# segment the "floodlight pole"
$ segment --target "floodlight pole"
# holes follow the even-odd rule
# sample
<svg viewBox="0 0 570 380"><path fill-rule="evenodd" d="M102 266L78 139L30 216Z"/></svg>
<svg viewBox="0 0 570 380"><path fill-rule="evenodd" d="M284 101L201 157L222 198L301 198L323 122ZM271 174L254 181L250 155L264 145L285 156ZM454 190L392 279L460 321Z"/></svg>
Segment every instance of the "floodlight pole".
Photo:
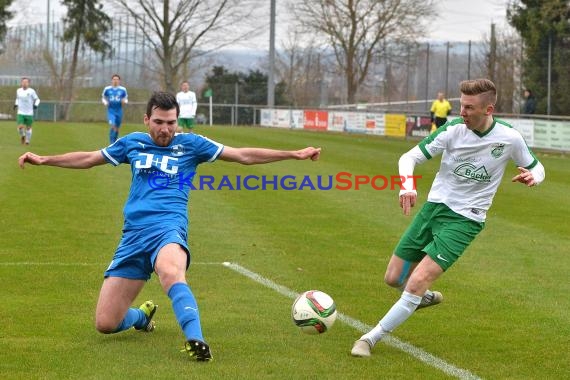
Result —
<svg viewBox="0 0 570 380"><path fill-rule="evenodd" d="M267 105L272 108L275 104L275 85L274 81L275 59L275 34L276 12L276 0L271 0L270 5L270 28L269 61L268 83L267 88Z"/></svg>
<svg viewBox="0 0 570 380"><path fill-rule="evenodd" d="M50 8L51 8L50 4L50 0L47 0L47 15L46 34L46 41L47 49L49 52L50 42Z"/></svg>
<svg viewBox="0 0 570 380"><path fill-rule="evenodd" d="M209 125L212 126L213 124L213 96L210 96L209 99Z"/></svg>
<svg viewBox="0 0 570 380"><path fill-rule="evenodd" d="M549 32L548 49L547 75L547 115L549 115L550 117L551 111L551 76L552 68L551 70L552 60L552 32Z"/></svg>

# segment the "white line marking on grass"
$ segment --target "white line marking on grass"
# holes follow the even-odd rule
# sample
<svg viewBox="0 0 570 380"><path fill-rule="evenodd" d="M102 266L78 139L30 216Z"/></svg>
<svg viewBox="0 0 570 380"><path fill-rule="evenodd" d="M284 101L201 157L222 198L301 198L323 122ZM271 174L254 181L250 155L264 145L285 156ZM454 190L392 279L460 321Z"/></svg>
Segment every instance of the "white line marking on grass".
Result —
<svg viewBox="0 0 570 380"><path fill-rule="evenodd" d="M398 349L410 355L424 363L459 379L479 380L481 378L467 370L459 368L421 349L403 341L391 335L389 335L381 341L387 345ZM288 288L278 284L268 279L237 264L228 262L224 262L222 265L263 285L289 298L294 299L298 296L298 293ZM342 313L337 312L337 318L341 321L359 331L365 333L372 329L373 327Z"/></svg>

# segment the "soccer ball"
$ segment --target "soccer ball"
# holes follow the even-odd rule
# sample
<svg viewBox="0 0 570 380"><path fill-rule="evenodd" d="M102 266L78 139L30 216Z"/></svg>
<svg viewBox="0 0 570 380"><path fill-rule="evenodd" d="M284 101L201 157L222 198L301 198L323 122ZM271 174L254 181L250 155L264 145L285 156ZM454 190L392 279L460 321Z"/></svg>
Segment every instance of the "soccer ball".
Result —
<svg viewBox="0 0 570 380"><path fill-rule="evenodd" d="M292 318L295 325L301 329L301 331L307 334L320 334L325 332L331 328L335 321L337 316L335 301L326 293L316 290L311 290L303 293L297 297L292 306Z"/></svg>

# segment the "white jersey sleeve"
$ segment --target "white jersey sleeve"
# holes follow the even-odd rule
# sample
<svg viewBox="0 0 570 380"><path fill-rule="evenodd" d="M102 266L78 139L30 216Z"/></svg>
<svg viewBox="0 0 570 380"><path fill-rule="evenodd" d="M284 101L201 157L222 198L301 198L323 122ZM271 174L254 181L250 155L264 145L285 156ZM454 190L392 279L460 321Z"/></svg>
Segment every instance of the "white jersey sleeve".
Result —
<svg viewBox="0 0 570 380"><path fill-rule="evenodd" d="M196 113L198 104L197 105L197 100L195 92L190 92L192 101L192 107L191 112L193 116L194 117Z"/></svg>
<svg viewBox="0 0 570 380"><path fill-rule="evenodd" d="M439 128L439 129L422 140L418 145L418 147L424 155L426 159L430 159L437 155L441 154L447 149L448 145L448 140L450 139L451 133L445 128Z"/></svg>
<svg viewBox="0 0 570 380"><path fill-rule="evenodd" d="M40 100L35 90L32 89L33 93L34 105L34 107L38 107L40 103Z"/></svg>
<svg viewBox="0 0 570 380"><path fill-rule="evenodd" d="M533 168L538 163L537 159L528 147L522 136L520 134L516 134L513 143L513 148L511 155L512 160L514 161L517 166L523 167L529 169Z"/></svg>
<svg viewBox="0 0 570 380"><path fill-rule="evenodd" d="M400 196L406 193L412 192L417 194L416 187L416 182L413 177L414 169L416 164L420 164L428 160L419 147L420 146L415 146L414 148L402 155L400 159L398 164L399 168L399 174L402 179L402 188L399 194Z"/></svg>

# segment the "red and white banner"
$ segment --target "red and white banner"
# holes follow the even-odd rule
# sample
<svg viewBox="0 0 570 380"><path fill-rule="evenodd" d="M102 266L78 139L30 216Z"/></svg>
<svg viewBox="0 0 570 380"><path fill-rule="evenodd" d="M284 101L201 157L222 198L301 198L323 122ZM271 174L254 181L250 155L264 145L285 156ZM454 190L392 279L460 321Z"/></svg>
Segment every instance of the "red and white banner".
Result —
<svg viewBox="0 0 570 380"><path fill-rule="evenodd" d="M328 128L328 112L326 111L309 110L305 110L304 115L304 129L326 131Z"/></svg>

